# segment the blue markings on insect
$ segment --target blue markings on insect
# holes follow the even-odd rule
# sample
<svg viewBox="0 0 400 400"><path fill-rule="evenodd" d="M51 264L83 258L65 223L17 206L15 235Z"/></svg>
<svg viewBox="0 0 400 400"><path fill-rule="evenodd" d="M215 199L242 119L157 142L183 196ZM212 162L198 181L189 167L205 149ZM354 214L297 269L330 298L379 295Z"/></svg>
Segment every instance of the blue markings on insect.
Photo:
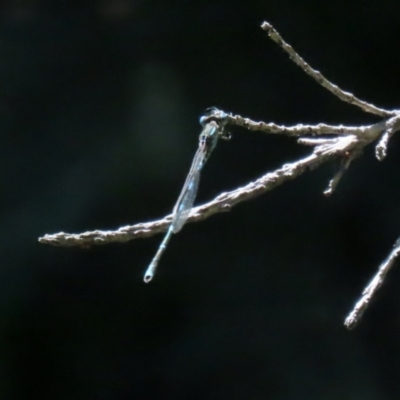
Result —
<svg viewBox="0 0 400 400"><path fill-rule="evenodd" d="M157 252L145 273L144 280L147 283L151 281L154 276L156 269L161 257L167 246L172 234L180 231L187 220L189 216L197 194L200 178L201 171L212 152L216 146L219 138L227 140L231 136L224 131L228 115L214 108L206 109L206 114L200 118L200 123L203 128L199 138L199 146L197 150L187 177L173 211L171 224Z"/></svg>

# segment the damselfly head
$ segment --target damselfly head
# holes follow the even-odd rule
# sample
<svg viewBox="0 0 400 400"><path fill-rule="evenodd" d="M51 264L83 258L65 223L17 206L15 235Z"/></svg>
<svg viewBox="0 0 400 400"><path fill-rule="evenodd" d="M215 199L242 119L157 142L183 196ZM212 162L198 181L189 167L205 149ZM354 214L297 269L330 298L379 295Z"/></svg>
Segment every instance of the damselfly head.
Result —
<svg viewBox="0 0 400 400"><path fill-rule="evenodd" d="M225 125L227 121L226 120L227 115L224 111L219 110L215 107L212 107L207 109L204 115L200 118L200 124L203 126L209 122L213 120L217 122L220 125Z"/></svg>
<svg viewBox="0 0 400 400"><path fill-rule="evenodd" d="M205 127L203 126L207 123L207 119L208 117L206 116L202 116L199 121L202 126Z"/></svg>

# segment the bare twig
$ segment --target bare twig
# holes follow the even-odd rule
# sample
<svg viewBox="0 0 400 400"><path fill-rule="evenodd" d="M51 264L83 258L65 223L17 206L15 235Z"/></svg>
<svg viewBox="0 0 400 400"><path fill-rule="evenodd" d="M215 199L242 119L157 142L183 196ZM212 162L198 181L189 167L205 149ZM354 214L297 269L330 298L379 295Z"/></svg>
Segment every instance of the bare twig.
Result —
<svg viewBox="0 0 400 400"><path fill-rule="evenodd" d="M354 151L351 153L349 153L344 156L341 161L341 164L338 171L329 183L327 188L324 192L324 196L329 196L333 193L340 181L346 171L349 167L351 163L355 158L361 154L361 152L359 151Z"/></svg>
<svg viewBox="0 0 400 400"><path fill-rule="evenodd" d="M312 154L296 162L284 165L279 169L265 175L243 187L220 195L210 202L192 209L188 222L196 222L207 218L217 213L227 211L240 202L249 200L284 183L297 177L309 169L313 169L323 163L336 157L345 156L349 152L357 151L376 139L386 127L385 121L366 127L360 128L355 131L358 135L353 134L338 137L334 140L326 141L315 147ZM70 234L62 232L54 234L48 234L38 239L40 243L58 246L82 246L99 245L116 242L124 242L141 237L148 237L160 232L165 231L171 222L171 214L161 220L122 227L115 231L91 231L79 234ZM253 121L236 116L231 118L228 123L245 120L249 122L249 125L253 125Z"/></svg>
<svg viewBox="0 0 400 400"><path fill-rule="evenodd" d="M279 45L284 51L288 53L291 59L322 86L343 101L359 107L366 112L368 112L383 117L389 117L397 113L396 111L387 110L377 107L372 104L357 98L352 93L346 92L341 89L336 85L327 80L319 71L315 70L306 62L297 53L289 44L285 42L279 33L274 29L272 25L265 21L262 25L262 29L266 31L271 39Z"/></svg>
<svg viewBox="0 0 400 400"><path fill-rule="evenodd" d="M345 325L348 329L352 329L358 324L371 301L372 298L377 291L382 285L387 274L393 265L395 261L400 254L400 237L396 242L393 249L389 255L385 260L380 266L377 273L362 293L361 299L355 304L354 308L348 316L345 321Z"/></svg>
<svg viewBox="0 0 400 400"><path fill-rule="evenodd" d="M391 129L390 129L383 133L383 134L381 139L377 145L375 151L376 158L380 161L383 161L387 154L387 149L389 141L392 135L393 134Z"/></svg>
<svg viewBox="0 0 400 400"><path fill-rule="evenodd" d="M304 137L298 139L298 143L303 145L312 146L324 145L335 144L339 140L337 137L333 138L314 138Z"/></svg>
<svg viewBox="0 0 400 400"><path fill-rule="evenodd" d="M193 208L186 223L200 221L220 212L229 211L235 205L243 201L249 200L258 196L265 192L274 188L287 181L295 178L303 173L308 169L312 169L338 155L334 152L331 153L327 152L323 155L313 154L297 162L285 165L281 168L273 172L267 174L243 187L237 189L230 192L222 193L210 202L198 207ZM115 231L102 231L98 230L79 234L70 234L62 232L54 234L47 234L39 239L40 243L58 246L82 246L99 245L116 242L126 242L135 238L152 236L157 233L165 231L171 223L172 215L169 215L161 220L122 227ZM355 136L353 141L356 142Z"/></svg>
<svg viewBox="0 0 400 400"><path fill-rule="evenodd" d="M376 147L376 158L380 161L381 161L386 157L387 151L387 147L390 139L395 132L399 129L400 121L400 113L397 117L391 118L390 122L388 123L388 127L384 132L379 142Z"/></svg>
<svg viewBox="0 0 400 400"><path fill-rule="evenodd" d="M356 127L352 126L319 124L315 125L307 125L299 124L292 126L285 126L272 123L267 123L260 121L254 121L248 118L245 118L239 115L226 114L227 124L242 127L252 131L258 131L270 134L282 134L290 136L297 136L295 137L306 135L316 136L323 135L346 135L350 134L358 136L364 136L367 131L371 129L372 125L358 126Z"/></svg>
<svg viewBox="0 0 400 400"><path fill-rule="evenodd" d="M223 124L240 126L253 131L259 131L271 134L283 134L296 137L305 136L298 139L298 143L314 147L313 152L301 160L285 165L275 171L266 174L255 181L229 192L223 193L210 202L192 209L187 222L200 221L220 212L228 211L238 203L249 200L271 190L289 180L294 179L306 171L315 168L324 163L335 158L340 158L342 166L330 182L325 194L331 194L354 158L360 154L366 145L381 138L376 148L376 155L379 160L385 158L390 137L400 129L400 110L386 110L359 99L352 94L344 91L326 79L319 71L315 70L298 55L291 46L284 41L280 35L268 22L264 22L262 27L274 41L286 51L292 60L321 85L343 101L357 106L366 112L374 114L384 118L381 122L371 125L354 127L341 125L335 126L325 124L309 125L299 124L291 127L278 125L273 123L258 122L236 115L228 114L214 108L212 118L219 118ZM172 214L160 220L122 227L114 231L103 231L99 230L77 234L70 234L62 232L38 238L40 243L58 246L77 246L86 247L118 242L123 243L139 237L145 238L164 231L171 225ZM382 284L387 273L400 253L400 238L394 249L380 267L378 272L371 282L364 291L363 295L345 321L345 325L351 329L358 323L374 294ZM324 135L332 135L335 137L320 137Z"/></svg>

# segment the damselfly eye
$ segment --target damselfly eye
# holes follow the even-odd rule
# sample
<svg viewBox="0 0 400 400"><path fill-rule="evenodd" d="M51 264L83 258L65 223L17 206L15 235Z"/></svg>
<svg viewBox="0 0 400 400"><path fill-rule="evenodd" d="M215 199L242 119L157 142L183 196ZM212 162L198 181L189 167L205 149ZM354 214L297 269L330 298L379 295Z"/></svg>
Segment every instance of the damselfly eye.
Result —
<svg viewBox="0 0 400 400"><path fill-rule="evenodd" d="M205 122L206 124L207 117L205 116L201 116L199 121L202 126L204 126Z"/></svg>

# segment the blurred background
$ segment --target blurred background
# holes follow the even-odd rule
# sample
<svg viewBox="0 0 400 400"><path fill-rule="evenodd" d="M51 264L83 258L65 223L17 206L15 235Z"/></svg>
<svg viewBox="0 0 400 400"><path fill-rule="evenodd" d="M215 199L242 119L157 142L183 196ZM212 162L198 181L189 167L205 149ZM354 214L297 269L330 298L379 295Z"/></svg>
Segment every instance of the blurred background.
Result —
<svg viewBox="0 0 400 400"><path fill-rule="evenodd" d="M330 199L322 194L338 165L327 164L254 200L237 205L230 213L218 214L201 223L189 224L172 239L151 285L142 283L143 274L161 242L163 235L89 249L57 248L38 244L37 238L47 233L108 229L157 219L171 212L189 169L201 129L198 120L206 108L213 106L258 120L290 125L295 123L370 124L380 120L338 100L305 75L259 27L267 19L308 62L346 90L385 108L399 108L398 0L373 1L217 0L210 1L114 0L59 1L39 0L2 0L0 7L0 238L0 399L231 399L319 399L399 399L400 389L400 318L400 270L393 270L357 329L350 332L343 327L343 320L400 233L399 140L393 137L384 163L376 161L372 145L353 164ZM231 142L220 142L203 171L197 204L213 199L219 193L236 188L310 152L291 139L233 128Z"/></svg>

